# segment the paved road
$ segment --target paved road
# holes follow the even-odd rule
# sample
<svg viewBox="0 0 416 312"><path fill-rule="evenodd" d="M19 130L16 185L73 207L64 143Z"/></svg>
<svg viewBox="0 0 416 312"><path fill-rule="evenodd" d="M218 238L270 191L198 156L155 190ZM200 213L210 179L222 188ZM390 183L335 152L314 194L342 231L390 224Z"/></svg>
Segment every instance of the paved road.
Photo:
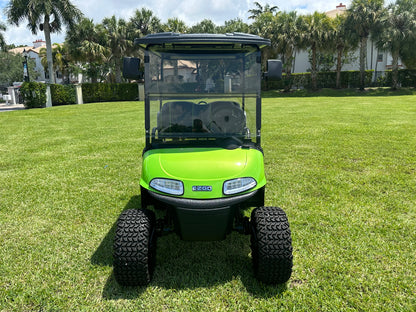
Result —
<svg viewBox="0 0 416 312"><path fill-rule="evenodd" d="M12 111L16 110L20 110L24 109L24 105L22 104L11 105L7 105L4 103L0 103L0 112Z"/></svg>

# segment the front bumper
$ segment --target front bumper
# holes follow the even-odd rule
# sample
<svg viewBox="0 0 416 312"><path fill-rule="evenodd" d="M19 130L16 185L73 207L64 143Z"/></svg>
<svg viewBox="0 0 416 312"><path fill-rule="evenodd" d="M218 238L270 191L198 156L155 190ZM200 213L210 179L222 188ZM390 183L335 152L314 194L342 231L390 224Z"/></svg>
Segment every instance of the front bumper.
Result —
<svg viewBox="0 0 416 312"><path fill-rule="evenodd" d="M258 190L241 195L234 196L214 199L197 199L181 198L163 195L154 192L148 191L148 194L156 200L165 204L170 205L176 207L181 207L194 210L205 210L214 209L219 207L232 206L245 202L257 194Z"/></svg>
<svg viewBox="0 0 416 312"><path fill-rule="evenodd" d="M163 208L171 209L175 231L183 240L192 241L212 241L225 239L226 235L230 233L233 228L233 224L234 218L239 208L260 206L264 204L264 188L240 195L214 199L195 199L181 198L163 195L142 188L142 206L148 204Z"/></svg>

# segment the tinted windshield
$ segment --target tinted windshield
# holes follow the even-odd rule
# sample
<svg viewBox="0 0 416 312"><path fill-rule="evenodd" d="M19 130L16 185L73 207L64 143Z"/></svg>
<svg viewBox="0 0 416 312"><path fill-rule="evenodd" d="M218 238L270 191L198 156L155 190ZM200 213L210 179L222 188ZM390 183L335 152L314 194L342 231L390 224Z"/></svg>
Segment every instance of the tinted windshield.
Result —
<svg viewBox="0 0 416 312"><path fill-rule="evenodd" d="M227 53L194 53L185 53L169 53L149 50L148 53L149 61L146 65L146 91L149 102L150 128L152 132L152 142L160 142L171 143L180 140L184 143L192 144L191 140L208 140L231 137L250 140L255 137L256 129L256 99L259 95L260 89L260 66L257 50L243 53L236 53L228 51Z"/></svg>

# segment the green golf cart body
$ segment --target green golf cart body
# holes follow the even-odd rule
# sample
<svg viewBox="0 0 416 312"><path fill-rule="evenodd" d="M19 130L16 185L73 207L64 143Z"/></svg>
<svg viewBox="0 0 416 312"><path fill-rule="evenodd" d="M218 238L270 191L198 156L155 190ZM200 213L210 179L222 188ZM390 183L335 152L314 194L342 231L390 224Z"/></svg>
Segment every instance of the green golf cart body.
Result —
<svg viewBox="0 0 416 312"><path fill-rule="evenodd" d="M284 283L290 278L292 266L292 251L290 231L286 215L279 207L263 207L266 182L261 144L261 48L270 45L270 41L257 36L238 33L220 35L161 33L146 36L135 41L144 53L145 127L146 143L143 153L142 173L140 178L141 196L141 210L124 211L119 219L114 246L114 271L116 279L121 285L144 285L151 281L156 250L156 237L167 229L173 229L183 240L200 241L224 239L233 229L251 235L252 257L256 276L265 283ZM126 58L124 64L124 77L135 79L140 77L138 59ZM281 63L270 60L268 77L277 77L281 75ZM243 214L245 210L254 208L250 219ZM156 220L153 209L162 212L163 217Z"/></svg>

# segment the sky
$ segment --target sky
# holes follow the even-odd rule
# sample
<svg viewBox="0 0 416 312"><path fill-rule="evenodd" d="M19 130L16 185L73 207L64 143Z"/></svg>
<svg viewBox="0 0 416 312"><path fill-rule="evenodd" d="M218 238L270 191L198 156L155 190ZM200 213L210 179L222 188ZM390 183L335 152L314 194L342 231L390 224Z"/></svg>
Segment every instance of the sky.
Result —
<svg viewBox="0 0 416 312"><path fill-rule="evenodd" d="M161 19L162 23L166 22L168 18L176 17L185 22L188 27L196 24L204 19L210 19L217 25L223 25L225 21L240 18L246 23L250 23L253 21L248 19L249 14L248 10L255 8L254 0L117 0L72 0L71 2L82 11L85 17L92 19L95 23L99 23L106 17L110 17L114 15L119 18L129 19L137 9L146 8L151 10L155 16ZM323 12L334 10L341 0L292 0L288 1L280 0L273 0L263 1L259 0L258 2L262 5L278 6L280 11L290 11L294 10L301 14L313 13L314 11ZM4 14L4 9L10 1L6 0L0 0L0 21L4 24L6 24L7 30L4 35L7 44L24 45L32 46L33 41L40 39L44 39L43 32L39 31L36 35L32 35L31 31L27 27L27 22L23 20L19 26L12 26L7 23L7 19ZM66 37L64 32L57 34L52 34L52 43L62 43ZM342 3L348 6L352 0L347 0Z"/></svg>

